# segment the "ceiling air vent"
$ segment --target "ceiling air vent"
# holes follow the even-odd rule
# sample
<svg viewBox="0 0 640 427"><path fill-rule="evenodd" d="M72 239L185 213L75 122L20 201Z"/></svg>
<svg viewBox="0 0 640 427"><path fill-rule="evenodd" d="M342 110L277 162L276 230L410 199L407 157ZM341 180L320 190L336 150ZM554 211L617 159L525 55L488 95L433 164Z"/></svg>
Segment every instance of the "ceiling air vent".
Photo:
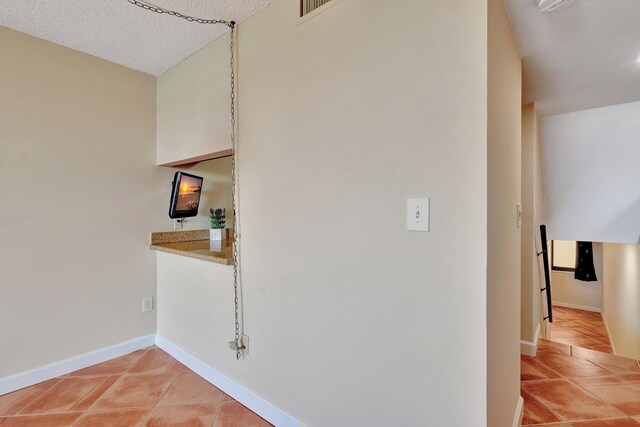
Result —
<svg viewBox="0 0 640 427"><path fill-rule="evenodd" d="M325 4L329 3L332 0L300 0L300 16L302 17L317 9Z"/></svg>
<svg viewBox="0 0 640 427"><path fill-rule="evenodd" d="M560 8L566 7L574 3L576 0L537 0L538 7L539 11L543 13L547 13L552 12Z"/></svg>

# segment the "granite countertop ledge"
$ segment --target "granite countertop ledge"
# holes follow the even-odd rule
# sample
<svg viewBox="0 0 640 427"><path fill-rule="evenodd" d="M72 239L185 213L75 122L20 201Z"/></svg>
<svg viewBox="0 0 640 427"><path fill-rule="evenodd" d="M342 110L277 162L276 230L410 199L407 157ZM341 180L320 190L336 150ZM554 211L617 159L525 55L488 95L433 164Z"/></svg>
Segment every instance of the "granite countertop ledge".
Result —
<svg viewBox="0 0 640 427"><path fill-rule="evenodd" d="M209 229L203 230L183 230L164 232L157 232L151 233L151 242L149 248L153 250L170 253L225 265L233 265L232 239L228 239L220 241L211 241L209 238Z"/></svg>

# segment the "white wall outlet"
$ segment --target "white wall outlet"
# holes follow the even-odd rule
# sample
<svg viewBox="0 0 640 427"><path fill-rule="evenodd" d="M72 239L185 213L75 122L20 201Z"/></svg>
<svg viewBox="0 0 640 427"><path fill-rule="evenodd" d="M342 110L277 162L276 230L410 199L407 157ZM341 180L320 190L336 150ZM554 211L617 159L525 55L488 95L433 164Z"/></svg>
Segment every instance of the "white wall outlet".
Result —
<svg viewBox="0 0 640 427"><path fill-rule="evenodd" d="M142 312L148 312L153 311L153 297L146 297L142 299Z"/></svg>
<svg viewBox="0 0 640 427"><path fill-rule="evenodd" d="M430 200L427 196L423 198L407 198L407 231L415 231L426 232L430 231Z"/></svg>

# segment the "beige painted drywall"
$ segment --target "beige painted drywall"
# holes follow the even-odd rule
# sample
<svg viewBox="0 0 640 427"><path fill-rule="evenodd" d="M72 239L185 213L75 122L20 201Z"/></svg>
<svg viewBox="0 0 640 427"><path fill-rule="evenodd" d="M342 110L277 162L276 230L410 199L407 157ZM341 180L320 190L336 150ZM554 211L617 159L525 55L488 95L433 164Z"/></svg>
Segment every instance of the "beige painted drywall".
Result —
<svg viewBox="0 0 640 427"><path fill-rule="evenodd" d="M535 104L530 104L522 107L522 150L521 154L522 162L522 233L521 274L520 281L521 285L520 298L521 315L520 324L520 337L522 341L534 342L536 329L539 323L538 314L540 310L540 285L535 279L538 260L536 253L536 226L534 222L536 174L535 152L539 141L536 130L537 126L537 116Z"/></svg>
<svg viewBox="0 0 640 427"><path fill-rule="evenodd" d="M594 282L585 282L574 279L574 272L551 271L552 289L552 296L554 304L574 306L578 308L591 309L597 311L602 310L603 294L603 266L602 243L593 242L594 266L598 280Z"/></svg>
<svg viewBox="0 0 640 427"><path fill-rule="evenodd" d="M540 225L547 225L546 205L545 201L542 147L542 142L538 117L536 112L534 127L535 136L533 141L535 145L534 152L534 207L533 211L534 239L534 245L536 254L541 253L545 243L548 247L548 242L542 242L540 234ZM546 286L544 276L544 259L540 256L536 256L533 269L532 307L533 319L532 325L541 324L541 335L545 335L548 330L548 320L542 320L546 316L548 312L546 293L543 297L539 290Z"/></svg>
<svg viewBox="0 0 640 427"><path fill-rule="evenodd" d="M541 250L540 231L540 225L546 222L542 177L541 151L538 116L534 103L522 107L522 148L521 152L522 166L522 180L521 184L523 215L521 249L521 340L527 343L535 343L539 325L542 327L544 307L540 290L544 287L542 261L537 255ZM529 345L526 349L531 350Z"/></svg>
<svg viewBox="0 0 640 427"><path fill-rule="evenodd" d="M149 232L162 226L167 216L169 170L155 167L155 78L69 49L0 27L0 60L2 72L0 82L0 254L0 378L154 332L156 328L156 313L141 313L141 297L154 295L156 287L156 258L148 248Z"/></svg>
<svg viewBox="0 0 640 427"><path fill-rule="evenodd" d="M611 340L617 354L623 356L640 360L640 246L631 244L623 244L605 243L603 249L603 316L607 324Z"/></svg>
<svg viewBox="0 0 640 427"><path fill-rule="evenodd" d="M238 363L226 343L233 338L233 291L229 268L158 253L159 333L286 411L315 426L486 426L486 225L487 11L485 2L417 0L345 0L299 25L297 0L279 0L239 26L240 190L245 331L250 336L249 355ZM431 230L428 234L405 231L406 197L431 196ZM194 60L227 64L226 37L196 55ZM171 71L178 80L188 82L195 70L181 64ZM221 111L227 109L227 97L218 99ZM159 86L172 83L160 76ZM200 136L194 147L208 140Z"/></svg>
<svg viewBox="0 0 640 427"><path fill-rule="evenodd" d="M209 44L197 55L193 55L157 79L157 154L156 161L159 165L191 158L206 154L219 152L230 149L230 90L229 37L225 35L216 43ZM225 60L214 61L210 58L225 58Z"/></svg>
<svg viewBox="0 0 640 427"><path fill-rule="evenodd" d="M577 246L575 241L554 240L552 246L552 266L555 268L575 268L576 264L576 260Z"/></svg>
<svg viewBox="0 0 640 427"><path fill-rule="evenodd" d="M545 161L545 180L549 219L549 239L627 243L635 244L640 242L640 206L637 183L640 179L640 171L636 160L640 155L640 146L637 142L640 136L640 101L545 117L541 121Z"/></svg>
<svg viewBox="0 0 640 427"><path fill-rule="evenodd" d="M522 107L522 125L521 168L522 175L521 180L522 223L521 240L521 340L533 342L536 325L534 323L534 313L539 302L539 298L534 298L533 290L538 284L534 282L534 269L536 260L535 251L534 198L535 181L534 176L534 162L536 114L535 105L530 104Z"/></svg>
<svg viewBox="0 0 640 427"><path fill-rule="evenodd" d="M516 223L516 206L521 196L521 88L521 60L503 0L488 0L488 229L487 262L487 322L488 342L487 346L488 368L487 376L488 426L495 427L512 426L516 417L519 396L520 348L520 327L521 235Z"/></svg>

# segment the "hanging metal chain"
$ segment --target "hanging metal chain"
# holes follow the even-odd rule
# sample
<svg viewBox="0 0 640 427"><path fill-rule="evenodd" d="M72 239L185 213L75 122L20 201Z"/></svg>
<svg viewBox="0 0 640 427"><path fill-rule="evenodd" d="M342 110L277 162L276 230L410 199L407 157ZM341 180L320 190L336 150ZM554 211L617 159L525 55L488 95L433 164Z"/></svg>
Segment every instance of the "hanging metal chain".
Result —
<svg viewBox="0 0 640 427"><path fill-rule="evenodd" d="M145 1L133 0L128 0L128 2L143 9L160 14L166 14L180 18L184 19L190 22L195 22L201 24L222 24L232 28L236 25L233 21L229 21L212 19L206 19L194 17L187 15L182 14L178 12L171 10L162 8Z"/></svg>
<svg viewBox="0 0 640 427"><path fill-rule="evenodd" d="M236 100L235 65L235 21L215 20L198 18L182 14L178 12L159 7L145 1L133 0L126 0L130 3L143 9L160 14L166 14L192 22L203 24L222 24L227 26L231 29L230 54L230 66L231 70L230 77L230 92L231 108L230 106L231 126L232 164L232 200L233 222L233 266L234 288L235 328L235 336L233 341L229 342L229 347L236 352L236 360L241 359L242 351L247 348L242 341L240 327L240 312L239 269L239 245L237 197L237 155L236 132L236 113L235 104Z"/></svg>
<svg viewBox="0 0 640 427"><path fill-rule="evenodd" d="M232 199L233 221L233 266L234 288L235 316L235 341L230 343L230 347L236 351L236 359L240 359L242 350L246 348L241 340L240 335L239 302L239 288L238 284L239 276L239 256L238 247L239 241L238 236L237 201L237 194L236 190L237 184L237 158L236 135L235 96L235 44L234 37L235 31L235 26L231 26L230 57L230 73L231 89L230 93L231 103L230 114L231 112L231 132L232 154Z"/></svg>

